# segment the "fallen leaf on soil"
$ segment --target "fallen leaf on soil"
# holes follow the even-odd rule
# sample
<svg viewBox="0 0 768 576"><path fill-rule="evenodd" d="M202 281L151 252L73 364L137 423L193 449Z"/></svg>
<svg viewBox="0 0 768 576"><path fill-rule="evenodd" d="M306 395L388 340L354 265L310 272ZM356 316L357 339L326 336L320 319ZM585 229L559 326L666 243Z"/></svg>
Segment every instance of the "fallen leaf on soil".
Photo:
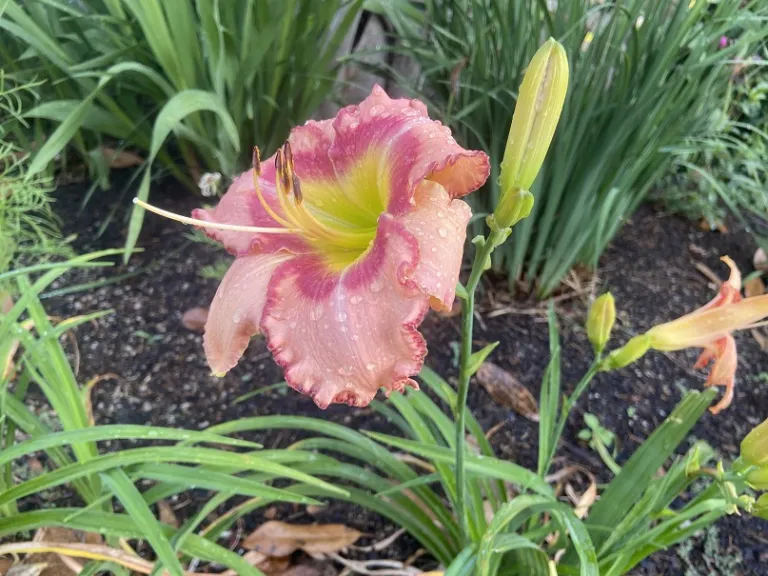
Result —
<svg viewBox="0 0 768 576"><path fill-rule="evenodd" d="M274 506L270 506L270 507L266 509L263 515L269 520L272 520L277 517L278 509Z"/></svg>
<svg viewBox="0 0 768 576"><path fill-rule="evenodd" d="M33 564L20 563L12 566L7 573L3 572L7 576L39 576L49 565L45 563L31 563Z"/></svg>
<svg viewBox="0 0 768 576"><path fill-rule="evenodd" d="M208 316L208 308L200 307L188 309L182 316L182 325L189 330L199 332L203 332Z"/></svg>
<svg viewBox="0 0 768 576"><path fill-rule="evenodd" d="M756 270L765 272L768 271L768 256L763 248L756 249L753 259L753 265Z"/></svg>
<svg viewBox="0 0 768 576"><path fill-rule="evenodd" d="M478 380L496 403L513 410L519 414L535 422L539 422L538 407L536 401L530 391L524 386L510 373L491 362L486 361L479 368L476 375Z"/></svg>
<svg viewBox="0 0 768 576"><path fill-rule="evenodd" d="M765 286L761 278L757 277L747 279L744 283L744 293L747 298L763 295L765 292Z"/></svg>
<svg viewBox="0 0 768 576"><path fill-rule="evenodd" d="M243 548L260 552L269 556L288 556L298 549L310 554L337 552L354 543L363 533L342 524L331 524L295 525L277 521L269 521L262 525L248 536L242 543Z"/></svg>
<svg viewBox="0 0 768 576"><path fill-rule="evenodd" d="M123 150L118 150L108 147L102 147L101 150L110 167L116 169L133 167L140 165L144 162L144 158L132 152Z"/></svg>
<svg viewBox="0 0 768 576"><path fill-rule="evenodd" d="M179 528L179 522L173 510L168 502L164 500L157 501L158 513L158 517L161 523L166 524L175 528Z"/></svg>
<svg viewBox="0 0 768 576"><path fill-rule="evenodd" d="M763 351L768 350L768 338L762 333L760 329L751 329L751 334L758 344Z"/></svg>
<svg viewBox="0 0 768 576"><path fill-rule="evenodd" d="M327 509L327 507L326 506L314 505L307 505L306 508L306 512L310 515L315 516Z"/></svg>
<svg viewBox="0 0 768 576"><path fill-rule="evenodd" d="M93 560L100 560L113 562L141 574L152 574L155 567L153 563L127 552L104 545L81 543L57 542L50 541L38 542L31 542L17 542L0 545L0 556L22 554L33 555L37 558L42 554L54 553L58 555L64 555L68 557L85 558ZM210 573L194 572L195 576L215 576ZM184 571L185 576L191 576L193 573ZM32 576L25 573L20 573L24 576ZM71 575L72 571L68 571L67 576ZM43 576L47 576L47 571Z"/></svg>
<svg viewBox="0 0 768 576"><path fill-rule="evenodd" d="M571 484L567 484L565 489L566 493L574 505L574 513L579 519L583 519L587 514L590 508L597 499L597 484L594 477L590 475L590 485L581 495L577 495Z"/></svg>

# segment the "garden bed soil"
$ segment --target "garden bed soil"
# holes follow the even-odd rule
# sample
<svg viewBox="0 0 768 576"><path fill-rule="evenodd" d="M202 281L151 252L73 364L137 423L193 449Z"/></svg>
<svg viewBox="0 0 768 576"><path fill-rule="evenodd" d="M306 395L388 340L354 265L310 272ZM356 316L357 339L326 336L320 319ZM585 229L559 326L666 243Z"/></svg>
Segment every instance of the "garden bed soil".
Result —
<svg viewBox="0 0 768 576"><path fill-rule="evenodd" d="M53 297L45 303L52 314L66 316L108 308L115 312L77 330L80 382L109 373L115 376L98 384L93 392L96 422L146 424L200 429L225 421L255 415L301 415L324 418L356 429L396 432L390 424L371 410L335 405L322 412L307 397L291 391L271 390L236 404L235 399L254 390L283 380L262 339L254 339L238 366L221 379L211 375L202 352L202 336L181 326L181 315L190 308L209 305L218 282L201 278L200 269L221 259L224 251L187 239L191 229L147 213L139 244L145 251L106 273L98 269L71 272L59 281L58 288L120 274L139 273L124 280L84 292ZM717 288L694 265L700 262L725 279L728 270L718 259L727 253L747 274L752 270L753 241L746 233L711 233L676 217L664 216L646 205L629 221L599 262L599 292L608 289L615 295L620 320L614 335L617 344L655 324L683 314L705 303ZM620 438L619 464L624 461L676 405L685 389L702 387L705 376L690 369L696 354L651 354L620 372L599 375L572 415L559 454L568 463L582 463L604 481L610 478L597 455L576 438L588 411ZM475 348L497 340L501 342L491 358L537 395L548 357L547 320L535 300L508 297L505 283L488 280L483 287L475 336ZM734 403L718 417L706 413L691 436L710 442L727 460L737 457L740 438L768 415L768 356L749 333L738 334L739 365ZM768 522L746 517L729 517L718 522L719 535L711 534L708 543L698 539L690 556L698 571L689 574L726 574L722 558L743 557L732 574L768 574ZM65 234L77 234L74 246L80 252L122 245L129 198L120 200L113 223L97 238L98 227L119 199L115 191L97 191L84 211L79 211L86 185L70 185L56 191L56 210L62 219ZM472 385L468 404L486 431L502 423L492 439L500 457L535 468L538 425L496 404L479 384ZM565 389L568 393L591 361L591 350L582 329L590 284L585 280L560 294L557 309L564 342L562 374ZM344 522L380 541L396 529L390 522L351 505L337 503L312 516L302 507L281 507L277 517L296 522ZM450 379L455 373L459 318L429 314L422 327L429 345L427 364ZM660 551L632 572L638 575L687 574L686 550ZM154 185L152 199L162 207L187 215L200 201L171 181ZM274 430L253 437L269 448L286 447L303 435L295 432ZM415 541L401 536L383 555L404 560L419 547ZM205 501L205 493L186 495L175 502L178 515L188 516ZM246 532L264 520L254 513L241 527Z"/></svg>

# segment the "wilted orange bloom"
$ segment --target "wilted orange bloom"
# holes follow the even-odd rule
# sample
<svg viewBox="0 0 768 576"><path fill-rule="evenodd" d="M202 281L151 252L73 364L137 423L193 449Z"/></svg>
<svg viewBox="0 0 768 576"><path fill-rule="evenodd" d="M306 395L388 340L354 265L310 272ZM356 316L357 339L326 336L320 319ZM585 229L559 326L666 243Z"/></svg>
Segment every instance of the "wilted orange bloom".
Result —
<svg viewBox="0 0 768 576"><path fill-rule="evenodd" d="M693 367L703 368L714 362L706 386L724 386L725 392L720 402L711 408L711 412L716 414L731 404L737 361L736 343L732 335L734 331L752 328L758 322L768 316L768 295L742 299L741 294L741 275L735 263L728 257L721 258L731 269L729 280L722 285L718 294L712 301L695 311L673 321L656 326L646 333L650 348L662 351L674 351L698 346L704 350Z"/></svg>

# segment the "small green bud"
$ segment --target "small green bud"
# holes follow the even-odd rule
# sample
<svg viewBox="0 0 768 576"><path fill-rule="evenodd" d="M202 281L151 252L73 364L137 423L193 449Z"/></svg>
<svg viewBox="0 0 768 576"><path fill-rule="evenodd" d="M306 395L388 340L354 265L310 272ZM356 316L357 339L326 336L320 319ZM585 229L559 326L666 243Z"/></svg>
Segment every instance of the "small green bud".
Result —
<svg viewBox="0 0 768 576"><path fill-rule="evenodd" d="M595 300L589 310L586 327L588 337L596 353L601 353L610 338L611 332L616 318L615 301L611 293L605 293Z"/></svg>
<svg viewBox="0 0 768 576"><path fill-rule="evenodd" d="M755 466L759 466L768 465L768 419L767 419L751 430L747 436L742 440L740 449L742 459L748 464Z"/></svg>
<svg viewBox="0 0 768 576"><path fill-rule="evenodd" d="M752 514L760 518L768 520L768 493L764 493L759 497L755 503L752 508Z"/></svg>
<svg viewBox="0 0 768 576"><path fill-rule="evenodd" d="M504 228L512 227L521 220L528 217L532 210L534 203L534 196L527 190L514 187L504 193L494 213L487 219L494 219L495 225Z"/></svg>
<svg viewBox="0 0 768 576"><path fill-rule="evenodd" d="M569 70L568 60L563 46L550 37L539 49L531 60L521 84L501 167L500 182L501 189L504 193L515 188L523 190L530 189L541 167L550 145L562 110L568 86Z"/></svg>
<svg viewBox="0 0 768 576"><path fill-rule="evenodd" d="M768 465L754 470L747 475L747 483L754 489L763 491L768 489Z"/></svg>
<svg viewBox="0 0 768 576"><path fill-rule="evenodd" d="M642 334L631 339L622 347L614 351L601 363L601 371L608 371L622 368L634 362L643 356L650 349L650 340L646 334Z"/></svg>

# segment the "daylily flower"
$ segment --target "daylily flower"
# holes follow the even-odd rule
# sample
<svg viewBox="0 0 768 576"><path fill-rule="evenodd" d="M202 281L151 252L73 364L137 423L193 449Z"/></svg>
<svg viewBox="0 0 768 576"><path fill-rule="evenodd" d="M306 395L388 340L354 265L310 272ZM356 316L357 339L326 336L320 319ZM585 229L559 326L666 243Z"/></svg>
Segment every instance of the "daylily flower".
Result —
<svg viewBox="0 0 768 576"><path fill-rule="evenodd" d="M392 100L378 85L360 105L343 108L333 120L311 121L293 130L286 145L263 163L255 149L254 168L237 178L214 210L196 209L194 223L207 225L207 234L222 243L236 258L220 285L210 309L203 340L207 359L214 373L223 374L236 365L253 335L263 333L276 362L284 369L287 384L312 397L320 408L335 402L366 406L382 386L389 391L417 385L410 378L419 372L427 349L418 327L429 308L450 310L454 299L470 210L460 197L479 188L489 176L489 162L484 152L463 150L454 140L449 129L428 117L425 105L417 100Z"/></svg>
<svg viewBox="0 0 768 576"><path fill-rule="evenodd" d="M643 335L647 340L649 347L660 351L673 351L693 347L699 347L704 349L693 367L704 368L713 362L706 386L723 386L725 391L720 401L709 410L715 414L729 406L732 400L737 362L736 344L731 332L752 328L755 323L768 316L768 295L741 299L741 275L735 263L728 257L721 258L731 269L729 280L722 285L716 297L704 306L693 312L673 321L656 326Z"/></svg>

